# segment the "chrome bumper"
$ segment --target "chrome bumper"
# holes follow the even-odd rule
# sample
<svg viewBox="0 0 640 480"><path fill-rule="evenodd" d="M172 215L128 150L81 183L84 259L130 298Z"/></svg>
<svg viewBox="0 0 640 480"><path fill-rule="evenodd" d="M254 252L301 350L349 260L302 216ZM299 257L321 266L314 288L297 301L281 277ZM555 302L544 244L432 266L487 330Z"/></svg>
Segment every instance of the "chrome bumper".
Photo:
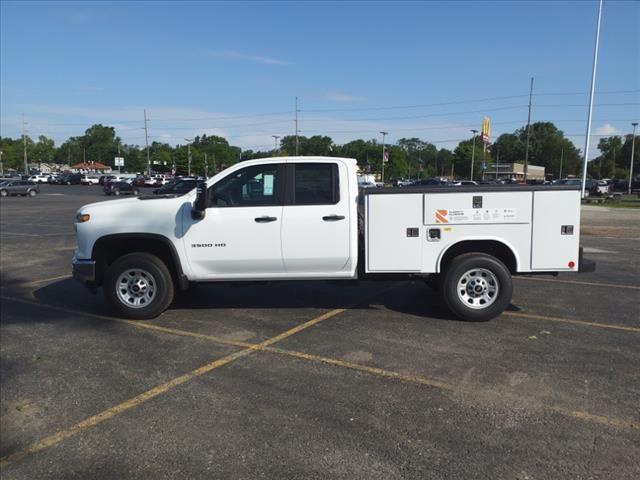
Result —
<svg viewBox="0 0 640 480"><path fill-rule="evenodd" d="M91 282L95 282L95 268L96 262L93 260L88 260L72 258L72 269L73 277L77 280L84 283Z"/></svg>

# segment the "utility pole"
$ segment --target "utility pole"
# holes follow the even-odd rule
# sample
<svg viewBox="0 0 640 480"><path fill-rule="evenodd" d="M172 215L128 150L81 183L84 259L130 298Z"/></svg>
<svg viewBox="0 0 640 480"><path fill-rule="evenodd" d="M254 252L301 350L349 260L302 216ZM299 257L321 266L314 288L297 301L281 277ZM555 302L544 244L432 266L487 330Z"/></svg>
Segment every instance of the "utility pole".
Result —
<svg viewBox="0 0 640 480"><path fill-rule="evenodd" d="M476 136L479 130L473 129L471 131L473 134L472 158L471 163L471 167L470 180L473 181L474 164L475 156L475 148Z"/></svg>
<svg viewBox="0 0 640 480"><path fill-rule="evenodd" d="M298 98L296 95L295 100L295 155L298 156L299 154L299 142L298 135L299 131L298 126L298 111L299 113L298 104Z"/></svg>
<svg viewBox="0 0 640 480"><path fill-rule="evenodd" d="M3 153L4 152L0 151L0 176L3 176L4 174L2 159L2 155Z"/></svg>
<svg viewBox="0 0 640 480"><path fill-rule="evenodd" d="M632 124L633 128L632 141L631 160L630 165L629 176L628 193L630 196L632 192L633 172L635 148L636 127L638 126L638 122L633 122Z"/></svg>
<svg viewBox="0 0 640 480"><path fill-rule="evenodd" d="M146 157L147 161L148 171L147 170L148 175L151 175L151 166L149 149L148 138L147 117L146 113L146 109L144 109L144 127L145 133L146 153Z"/></svg>
<svg viewBox="0 0 640 480"><path fill-rule="evenodd" d="M24 114L22 114L22 129L23 147L23 151L24 169L25 175L29 175L28 168L28 164L27 149L26 140L25 127L26 123L24 118Z"/></svg>
<svg viewBox="0 0 640 480"><path fill-rule="evenodd" d="M272 135L272 136L274 139L274 156L276 156L278 154L279 150L278 145L278 141L280 137L281 136L276 135Z"/></svg>
<svg viewBox="0 0 640 480"><path fill-rule="evenodd" d="M559 180L563 179L562 178L563 157L564 155L564 149L562 146L561 153L560 165L559 176Z"/></svg>
<svg viewBox="0 0 640 480"><path fill-rule="evenodd" d="M385 136L389 133L385 131L381 131L382 137L382 158L381 179L382 185L384 188L384 174L385 154Z"/></svg>
<svg viewBox="0 0 640 480"><path fill-rule="evenodd" d="M582 192L582 198L586 197L585 196L587 172L587 167L589 148L591 128L592 115L596 76L599 44L601 18L603 5L603 0L599 0L599 4L596 28L592 74L587 123L587 126L585 142L583 167Z"/></svg>
<svg viewBox="0 0 640 480"><path fill-rule="evenodd" d="M192 156L190 147L191 143L194 139L185 138L184 140L187 142L188 148L188 176L191 176L191 170Z"/></svg>
<svg viewBox="0 0 640 480"><path fill-rule="evenodd" d="M204 156L204 171L205 175L204 176L206 180L208 177L208 165L207 158L207 154L205 151Z"/></svg>
<svg viewBox="0 0 640 480"><path fill-rule="evenodd" d="M495 180L498 180L498 176L499 158L499 145L497 148L496 160L495 167Z"/></svg>
<svg viewBox="0 0 640 480"><path fill-rule="evenodd" d="M531 120L532 98L534 79L534 77L531 77L530 90L528 112L527 131L525 152L524 171L524 180L526 184L528 173L529 148L530 142L530 134Z"/></svg>

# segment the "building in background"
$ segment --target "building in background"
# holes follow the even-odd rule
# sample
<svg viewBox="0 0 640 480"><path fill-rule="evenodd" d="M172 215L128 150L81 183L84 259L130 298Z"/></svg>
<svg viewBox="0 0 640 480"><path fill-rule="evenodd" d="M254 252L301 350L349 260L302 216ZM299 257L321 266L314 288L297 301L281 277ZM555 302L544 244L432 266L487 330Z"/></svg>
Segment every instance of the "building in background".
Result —
<svg viewBox="0 0 640 480"><path fill-rule="evenodd" d="M498 177L503 179L508 178L516 180L524 180L524 163L500 163L490 166L494 169L485 171L485 177L492 178ZM529 164L528 167L527 179L532 180L545 180L545 167Z"/></svg>

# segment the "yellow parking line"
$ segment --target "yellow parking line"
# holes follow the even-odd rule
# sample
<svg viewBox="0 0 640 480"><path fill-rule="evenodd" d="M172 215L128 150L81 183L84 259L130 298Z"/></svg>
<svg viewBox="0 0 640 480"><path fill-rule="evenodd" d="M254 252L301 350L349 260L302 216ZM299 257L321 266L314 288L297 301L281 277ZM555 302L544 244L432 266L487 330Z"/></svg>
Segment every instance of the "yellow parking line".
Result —
<svg viewBox="0 0 640 480"><path fill-rule="evenodd" d="M0 465L4 465L21 459L31 454L55 445L62 441L123 412L131 409L194 378L202 375L277 342L317 324L322 321L333 317L345 311L345 307L332 310L309 321L305 322L274 337L206 364L196 369L157 386L117 405L77 423L69 428L40 440L26 448L4 457L0 459ZM1 298L7 298L45 307L49 306L4 296ZM171 330L156 326L155 330ZM57 307L55 308L59 310L70 310ZM135 322L122 321L128 324L132 324Z"/></svg>
<svg viewBox="0 0 640 480"><path fill-rule="evenodd" d="M206 364L194 370L155 387L141 394L80 422L67 429L45 438L22 450L0 459L0 465L5 465L52 446L91 427L139 405L188 381L257 351L263 351L308 361L320 363L362 372L378 376L454 392L460 388L449 383L416 375L409 375L370 366L307 353L276 348L271 345L343 312L349 308L335 309L257 344L227 340L219 337L170 328L152 324L112 318L95 314L89 314L65 308L39 303L18 298L2 296L1 298L38 306L115 321L137 327L175 335L198 338L226 345L243 347L242 350ZM612 427L640 430L640 422L595 414L553 406L549 410L579 419ZM619 328L625 330L640 331L631 327L608 325L513 312L505 312L505 314L545 320L564 321L609 328Z"/></svg>
<svg viewBox="0 0 640 480"><path fill-rule="evenodd" d="M591 286L613 288L631 289L640 290L640 286L635 285L592 282L579 281L542 278L523 276L514 276L513 278L520 280L539 281L546 282L550 284L557 283L571 284L587 286Z"/></svg>
<svg viewBox="0 0 640 480"><path fill-rule="evenodd" d="M134 397L75 424L69 428L37 441L26 448L4 457L0 459L0 465L5 466L10 463L20 460L29 455L55 445L66 439L132 408L133 408L194 378L202 375L251 353L252 349L246 349L234 353L204 365L194 370L155 387Z"/></svg>
<svg viewBox="0 0 640 480"><path fill-rule="evenodd" d="M68 274L64 274L66 275L61 275L49 278L34 281L23 284L21 285L24 286L28 286L37 285L43 283L52 282L58 280L71 278L72 277Z"/></svg>
<svg viewBox="0 0 640 480"><path fill-rule="evenodd" d="M640 333L640 328L622 325L610 324L586 321L547 316L527 313L506 311L502 315L510 316L534 320L538 320L556 322L574 324L599 328L610 329Z"/></svg>

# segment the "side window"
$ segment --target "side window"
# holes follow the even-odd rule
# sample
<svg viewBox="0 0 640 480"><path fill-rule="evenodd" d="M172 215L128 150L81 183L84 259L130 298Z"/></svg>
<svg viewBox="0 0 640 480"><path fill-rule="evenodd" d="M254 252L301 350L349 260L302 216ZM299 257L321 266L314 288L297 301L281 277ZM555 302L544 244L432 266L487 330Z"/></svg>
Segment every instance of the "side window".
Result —
<svg viewBox="0 0 640 480"><path fill-rule="evenodd" d="M294 186L294 205L332 205L338 203L340 199L339 194L339 184L337 164L331 163L295 163Z"/></svg>
<svg viewBox="0 0 640 480"><path fill-rule="evenodd" d="M283 185L283 164L267 164L247 167L237 171L224 178L211 187L210 197L211 201L211 206L216 207L272 206L282 205L283 201L282 189Z"/></svg>

